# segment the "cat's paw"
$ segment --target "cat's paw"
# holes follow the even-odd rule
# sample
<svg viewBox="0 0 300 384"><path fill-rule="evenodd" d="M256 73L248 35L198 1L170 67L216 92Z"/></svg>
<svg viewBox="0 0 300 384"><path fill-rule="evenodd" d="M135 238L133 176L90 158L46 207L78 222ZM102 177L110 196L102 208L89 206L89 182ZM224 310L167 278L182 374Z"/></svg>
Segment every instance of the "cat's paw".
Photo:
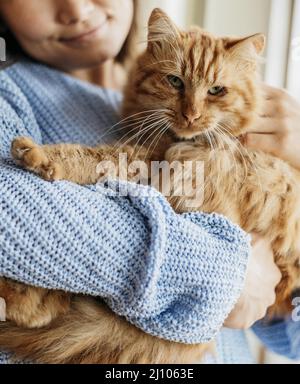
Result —
<svg viewBox="0 0 300 384"><path fill-rule="evenodd" d="M56 163L48 159L47 153L45 151L42 146L40 146L31 139L26 137L18 137L12 142L11 149L11 154L16 163L24 168L33 172L37 174L47 181L51 181L60 180L62 177L61 167Z"/></svg>

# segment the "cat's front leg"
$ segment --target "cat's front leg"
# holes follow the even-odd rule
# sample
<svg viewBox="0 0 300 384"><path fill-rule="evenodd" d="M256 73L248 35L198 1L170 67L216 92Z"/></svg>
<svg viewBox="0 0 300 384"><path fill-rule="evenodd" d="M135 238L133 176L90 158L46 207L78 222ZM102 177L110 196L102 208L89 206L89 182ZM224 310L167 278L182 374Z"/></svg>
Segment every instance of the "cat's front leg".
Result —
<svg viewBox="0 0 300 384"><path fill-rule="evenodd" d="M100 153L98 149L75 144L38 145L31 138L23 137L18 137L12 142L11 149L11 153L17 164L30 171L38 175L48 181L67 180L81 185L94 184L98 181L99 177L97 169L99 162L105 159L106 153L105 149Z"/></svg>
<svg viewBox="0 0 300 384"><path fill-rule="evenodd" d="M137 146L133 147L128 145L113 146L103 145L95 147L86 147L81 145L75 144L38 145L32 139L25 137L18 137L12 142L11 151L12 156L18 164L24 168L37 174L48 181L63 180L71 181L80 185L94 184L103 179L109 177L119 178L122 174L127 180L134 180L136 173L135 169L131 169L130 164L135 161L144 161L147 171L150 163L147 158L147 152L145 148ZM125 154L126 160L124 164L123 158ZM107 167L108 163L113 166Z"/></svg>

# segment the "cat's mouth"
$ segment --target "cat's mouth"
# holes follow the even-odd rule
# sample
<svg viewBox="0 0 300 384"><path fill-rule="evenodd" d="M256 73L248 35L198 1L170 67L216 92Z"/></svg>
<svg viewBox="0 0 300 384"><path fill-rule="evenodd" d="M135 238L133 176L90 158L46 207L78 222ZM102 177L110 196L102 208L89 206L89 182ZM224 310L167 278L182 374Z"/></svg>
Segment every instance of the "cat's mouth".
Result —
<svg viewBox="0 0 300 384"><path fill-rule="evenodd" d="M200 139L202 139L209 135L214 134L214 126L213 124L210 126L206 127L202 127L196 126L184 128L177 128L175 124L170 130L176 139L176 141L196 141Z"/></svg>
<svg viewBox="0 0 300 384"><path fill-rule="evenodd" d="M194 135L183 135L176 133L176 131L171 130L171 133L175 142L196 142L206 140L207 132L212 132L212 131L207 129L207 130L195 133Z"/></svg>
<svg viewBox="0 0 300 384"><path fill-rule="evenodd" d="M185 125L173 115L170 120L170 124L169 131L173 137L174 142L204 142L208 143L212 146L218 142L238 141L242 144L244 144L245 136L239 132L235 132L232 128L231 122L224 119L220 119L219 117L190 125Z"/></svg>
<svg viewBox="0 0 300 384"><path fill-rule="evenodd" d="M235 132L226 121L215 121L207 126L202 127L196 126L192 129L186 128L181 128L175 125L170 129L176 142L205 142L209 144L214 147L216 143L227 143L233 141L238 142L242 145L245 145L246 135L239 131Z"/></svg>
<svg viewBox="0 0 300 384"><path fill-rule="evenodd" d="M218 130L217 127L221 120L215 119L207 118L202 121L197 121L191 124L187 124L179 118L172 118L172 124L170 129L179 140L186 141L193 141L211 134Z"/></svg>

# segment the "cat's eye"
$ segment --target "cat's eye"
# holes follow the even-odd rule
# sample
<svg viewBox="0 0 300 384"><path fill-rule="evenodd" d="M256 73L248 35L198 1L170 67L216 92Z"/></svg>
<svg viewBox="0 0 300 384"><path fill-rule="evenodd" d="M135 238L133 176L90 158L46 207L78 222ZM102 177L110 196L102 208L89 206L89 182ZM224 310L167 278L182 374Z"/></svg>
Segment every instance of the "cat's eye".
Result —
<svg viewBox="0 0 300 384"><path fill-rule="evenodd" d="M211 88L210 88L208 92L209 95L214 96L224 96L226 93L226 88L221 86L216 86Z"/></svg>
<svg viewBox="0 0 300 384"><path fill-rule="evenodd" d="M178 77L173 75L170 75L167 77L169 82L175 89L182 90L184 89L184 84L182 80Z"/></svg>

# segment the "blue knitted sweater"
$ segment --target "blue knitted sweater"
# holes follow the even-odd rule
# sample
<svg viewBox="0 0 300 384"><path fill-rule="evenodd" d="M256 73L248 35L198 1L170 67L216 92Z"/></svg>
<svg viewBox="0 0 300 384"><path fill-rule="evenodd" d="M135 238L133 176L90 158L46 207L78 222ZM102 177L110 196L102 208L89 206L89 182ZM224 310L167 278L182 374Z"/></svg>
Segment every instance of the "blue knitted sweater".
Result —
<svg viewBox="0 0 300 384"><path fill-rule="evenodd" d="M32 285L103 297L112 310L146 332L159 337L183 343L201 343L209 341L218 334L224 321L234 306L242 289L249 252L249 238L243 231L219 215L193 214L177 215L158 192L151 190L151 196L142 193L146 187L128 184L128 197L113 196L105 185L89 186L79 186L69 182L48 183L30 173L16 167L11 160L9 151L11 140L18 135L30 136L40 143L70 142L90 145L115 139L114 134L106 135L107 130L118 120L117 112L121 99L119 94L84 83L60 72L29 61L24 61L0 72L0 207L1 211L0 230L0 275ZM244 359L239 352L239 358L245 362L250 361L243 335L231 332L230 338L238 340L239 348L244 345ZM220 354L224 349L224 339L219 348ZM2 362L8 355L2 354Z"/></svg>

